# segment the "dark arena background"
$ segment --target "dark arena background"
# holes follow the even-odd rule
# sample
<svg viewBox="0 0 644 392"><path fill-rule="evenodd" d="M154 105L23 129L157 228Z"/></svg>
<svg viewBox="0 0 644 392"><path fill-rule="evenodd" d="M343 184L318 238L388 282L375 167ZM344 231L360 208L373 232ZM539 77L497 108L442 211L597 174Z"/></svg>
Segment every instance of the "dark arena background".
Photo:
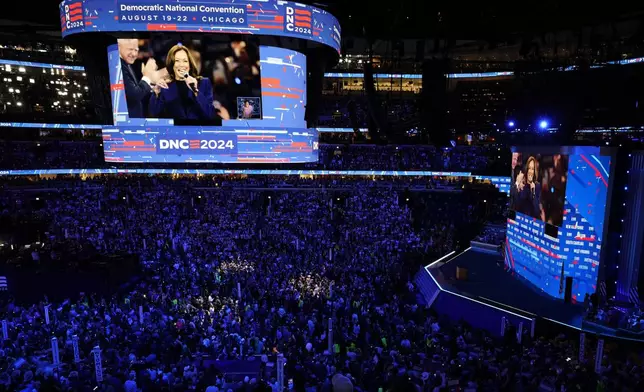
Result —
<svg viewBox="0 0 644 392"><path fill-rule="evenodd" d="M355 1L209 0L202 1L70 0L12 4L0 17L0 391L404 392L483 391L644 391L644 318L639 294L644 237L644 105L644 30L642 6L612 4L597 10L566 3L453 5L411 0L380 4Z"/></svg>

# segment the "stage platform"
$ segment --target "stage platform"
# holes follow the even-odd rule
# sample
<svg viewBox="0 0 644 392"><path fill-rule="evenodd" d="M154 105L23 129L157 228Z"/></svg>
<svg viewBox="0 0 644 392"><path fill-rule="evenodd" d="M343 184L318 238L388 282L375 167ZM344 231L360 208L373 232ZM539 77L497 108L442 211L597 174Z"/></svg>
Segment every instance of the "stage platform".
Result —
<svg viewBox="0 0 644 392"><path fill-rule="evenodd" d="M505 270L502 254L483 251L471 248L453 259L439 267L437 271L441 278L443 288L493 305L512 310L520 314L533 315L563 323L570 326L581 328L584 310L583 306L579 304L565 304L563 300L557 299L540 292L517 275ZM456 273L457 267L466 269L468 274L467 280L456 280Z"/></svg>
<svg viewBox="0 0 644 392"><path fill-rule="evenodd" d="M538 335L542 335L545 331L559 328L579 332L585 332L610 338L634 340L644 343L644 337L620 336L619 330L584 322L584 304L566 304L562 299L554 298L542 292L519 276L505 269L503 257L495 247L473 246L458 254L453 252L425 267L416 277L416 281L428 305L434 308L440 313L445 314L455 319L463 319L473 325L485 329L494 334L500 335L501 319L505 319L515 326L523 322L523 328L529 328L533 337L536 328L540 329ZM467 270L467 279L457 279L457 272L459 268Z"/></svg>

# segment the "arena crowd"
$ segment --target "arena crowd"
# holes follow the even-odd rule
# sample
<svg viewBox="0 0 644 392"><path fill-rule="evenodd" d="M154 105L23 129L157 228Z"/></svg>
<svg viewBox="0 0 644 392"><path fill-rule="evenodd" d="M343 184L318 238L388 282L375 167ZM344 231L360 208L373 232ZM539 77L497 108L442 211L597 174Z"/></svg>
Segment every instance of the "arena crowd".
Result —
<svg viewBox="0 0 644 392"><path fill-rule="evenodd" d="M433 146L396 145L320 144L318 162L299 165L307 169L330 170L422 170L470 172L476 174L507 176L510 171L510 157L509 150L495 145L483 146L460 146L449 148L437 148ZM0 170L43 169L107 168L115 165L104 162L103 147L100 140L45 140L41 141L0 141ZM225 166L214 164L199 164L199 168L224 168ZM128 164L127 168L148 167L151 164ZM294 169L293 163L281 167L269 166L273 169ZM154 164L154 168L164 168L165 164ZM261 165L254 164L251 168L261 168ZM235 167L243 168L241 164Z"/></svg>
<svg viewBox="0 0 644 392"><path fill-rule="evenodd" d="M283 186L260 190L251 186L212 186L207 177L201 179L131 176L121 176L80 181L55 180L39 205L23 186L6 186L1 196L2 222L47 228L41 248L1 247L2 260L46 271L51 259L66 260L75 257L65 249L90 248L100 254L129 253L140 258L140 273L129 285L114 293L86 293L75 297L27 302L9 296L3 307L9 335L0 352L0 389L22 391L273 391L277 390L275 365L278 353L286 357L286 388L297 391L416 391L589 390L599 385L606 390L638 390L641 367L630 359L611 359L600 377L591 372L589 364L566 361L566 357L575 357L576 341L563 338L525 341L522 346L499 341L456 320L446 320L426 309L412 282L418 267L465 243L480 233L488 217L477 194L460 191L418 193L383 187L381 182L357 182L346 189L302 188ZM91 352L96 345L101 349L104 382L97 386ZM59 339L61 366L53 366L50 340L53 335ZM81 361L75 364L72 339L78 335ZM333 322L333 344L329 348L328 319ZM244 369L260 369L254 374L244 376ZM45 306L49 306L49 325L45 320Z"/></svg>

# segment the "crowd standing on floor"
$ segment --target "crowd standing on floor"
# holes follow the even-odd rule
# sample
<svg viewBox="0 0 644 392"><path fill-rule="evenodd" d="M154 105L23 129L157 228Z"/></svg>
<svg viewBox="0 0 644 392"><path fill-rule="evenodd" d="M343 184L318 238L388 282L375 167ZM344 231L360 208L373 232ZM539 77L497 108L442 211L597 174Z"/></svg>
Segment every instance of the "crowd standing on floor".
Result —
<svg viewBox="0 0 644 392"><path fill-rule="evenodd" d="M3 309L9 335L0 348L0 391L256 391L277 389L274 365L278 353L286 357L286 388L297 391L445 391L459 389L465 391L545 390L588 391L602 384L605 391L640 390L641 365L631 359L607 360L604 373L597 377L586 364L565 360L575 356L576 342L564 339L526 341L522 346L499 341L462 323L447 321L423 307L412 278L423 261L431 260L460 245L483 227L486 208L475 195L457 191L413 194L358 181L349 190L289 189L258 190L232 186L203 188L204 182L129 176L110 180L97 178L60 187L35 205L23 192L19 206L9 186L0 193L1 218L13 224L46 226L44 242L90 247L103 254L124 252L140 256L141 272L135 282L116 294L86 293L76 298L25 303L13 298L5 301ZM237 379L216 369L219 363L258 365L260 375ZM37 247L30 254L2 247L2 259L42 263L46 257ZM92 348L100 346L104 381L96 388ZM62 366L52 365L51 336L58 338ZM82 361L75 364L72 339L78 336ZM329 348L328 319L333 320L333 342ZM45 319L45 306L49 306L49 325Z"/></svg>

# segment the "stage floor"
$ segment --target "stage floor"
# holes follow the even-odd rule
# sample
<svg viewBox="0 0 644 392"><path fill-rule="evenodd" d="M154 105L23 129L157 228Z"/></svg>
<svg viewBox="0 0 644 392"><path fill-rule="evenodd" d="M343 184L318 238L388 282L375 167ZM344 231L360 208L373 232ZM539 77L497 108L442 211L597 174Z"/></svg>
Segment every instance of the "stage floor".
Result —
<svg viewBox="0 0 644 392"><path fill-rule="evenodd" d="M471 248L453 258L438 268L441 279L441 285L444 290L452 291L504 309L521 313L527 316L534 315L575 328L582 328L584 308L583 304L566 304L563 300L550 297L514 273L505 270L502 256L496 253ZM456 280L456 267L461 267L468 270L468 280Z"/></svg>

